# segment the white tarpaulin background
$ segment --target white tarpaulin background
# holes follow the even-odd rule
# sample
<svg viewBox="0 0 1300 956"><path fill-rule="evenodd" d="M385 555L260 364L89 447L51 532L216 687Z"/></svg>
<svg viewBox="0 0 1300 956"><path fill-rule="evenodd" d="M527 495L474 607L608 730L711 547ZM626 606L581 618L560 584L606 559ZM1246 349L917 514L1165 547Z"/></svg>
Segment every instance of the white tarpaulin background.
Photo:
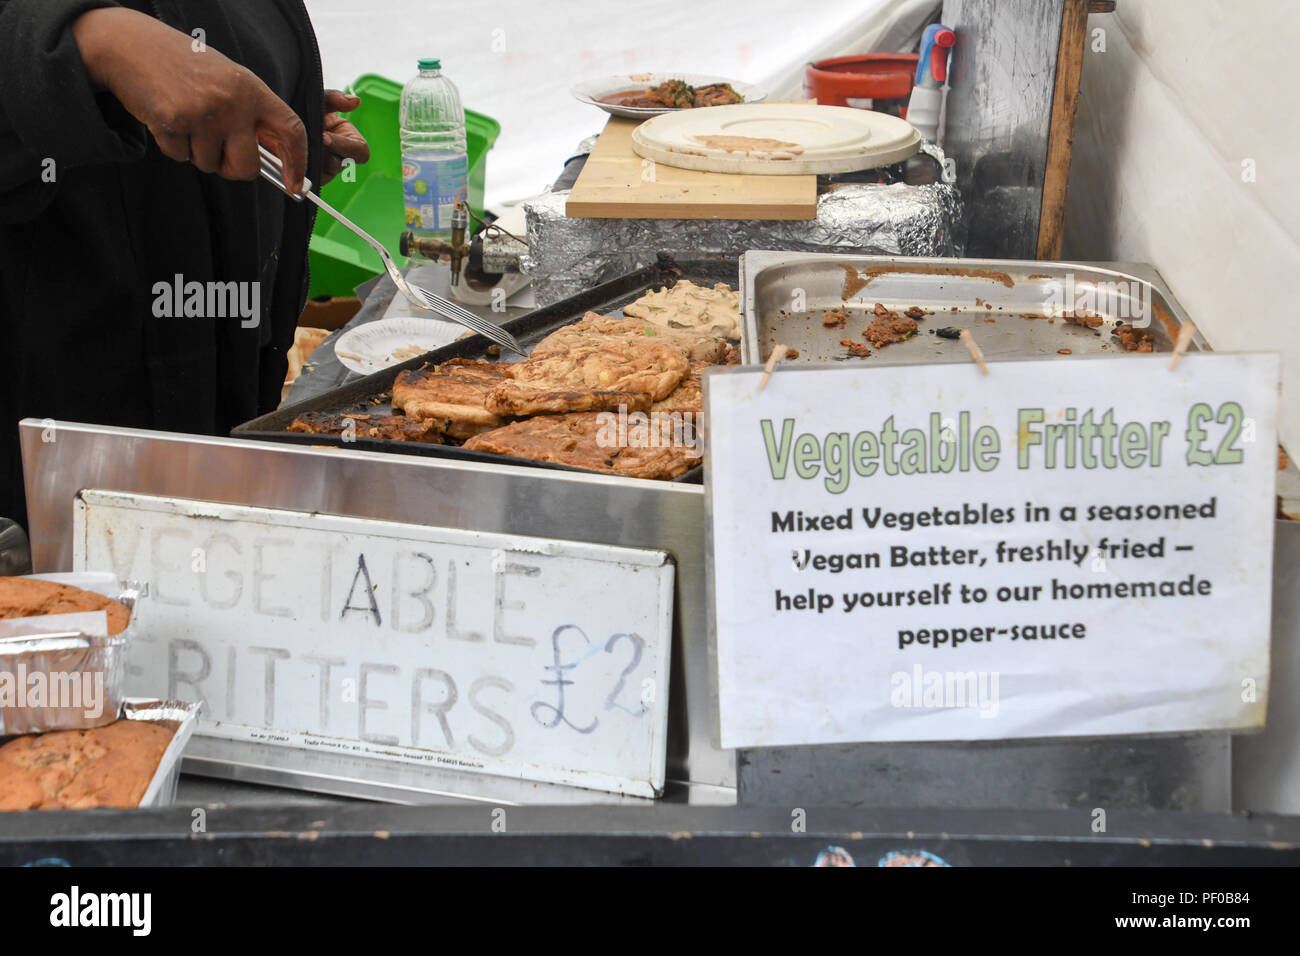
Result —
<svg viewBox="0 0 1300 956"><path fill-rule="evenodd" d="M1089 31L1104 30L1105 51L1085 53L1065 226L1066 258L1138 260L1155 265L1216 350L1271 349L1283 353L1283 398L1278 422L1283 443L1300 450L1300 339L1291 333L1296 308L1284 291L1285 283L1300 274L1300 193L1295 184L1300 128L1288 111L1297 88L1293 58L1300 41L1299 5L1257 0L1120 0L1115 13L1089 17Z"/></svg>
<svg viewBox="0 0 1300 956"><path fill-rule="evenodd" d="M465 106L500 121L503 131L488 159L487 204L535 196L555 179L577 142L603 128L604 114L573 99L568 90L579 80L632 71L707 72L761 85L775 95L800 96L805 62L850 51L909 47L936 0L814 0L795 4L787 0L705 0L629 0L615 5L559 0L543 4L514 0L470 4L416 0L306 0L320 42L326 85L340 88L369 71L403 82L414 75L419 57L441 57L445 73L458 85Z"/></svg>

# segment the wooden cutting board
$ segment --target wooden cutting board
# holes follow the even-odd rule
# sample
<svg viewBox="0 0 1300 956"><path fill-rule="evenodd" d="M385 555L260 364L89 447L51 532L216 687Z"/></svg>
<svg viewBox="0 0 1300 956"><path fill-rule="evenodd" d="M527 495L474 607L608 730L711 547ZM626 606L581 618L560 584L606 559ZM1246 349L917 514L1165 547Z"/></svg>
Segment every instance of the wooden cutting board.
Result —
<svg viewBox="0 0 1300 956"><path fill-rule="evenodd" d="M611 117L592 151L569 196L565 214L577 218L810 220L817 216L817 188L815 175L757 175L727 174L680 169L642 159L631 149L632 132L642 121Z"/></svg>

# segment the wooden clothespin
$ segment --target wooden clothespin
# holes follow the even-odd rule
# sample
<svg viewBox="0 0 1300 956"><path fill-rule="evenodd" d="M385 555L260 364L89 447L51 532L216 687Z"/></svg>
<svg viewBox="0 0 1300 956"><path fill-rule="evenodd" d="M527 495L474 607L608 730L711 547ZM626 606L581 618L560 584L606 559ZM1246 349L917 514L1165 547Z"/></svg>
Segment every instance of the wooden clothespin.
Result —
<svg viewBox="0 0 1300 956"><path fill-rule="evenodd" d="M787 346L778 343L774 347L764 367L764 372L758 386L758 390L763 390L766 386L771 375L775 367L780 360L786 356L787 352Z"/></svg>
<svg viewBox="0 0 1300 956"><path fill-rule="evenodd" d="M1196 331L1195 326L1188 321L1180 327L1174 347L1169 367L1170 372L1175 370L1180 362L1182 357L1189 347Z"/></svg>
<svg viewBox="0 0 1300 956"><path fill-rule="evenodd" d="M967 348L972 358L984 375L989 375L989 370L981 351L972 334L967 328L960 331L960 338Z"/></svg>

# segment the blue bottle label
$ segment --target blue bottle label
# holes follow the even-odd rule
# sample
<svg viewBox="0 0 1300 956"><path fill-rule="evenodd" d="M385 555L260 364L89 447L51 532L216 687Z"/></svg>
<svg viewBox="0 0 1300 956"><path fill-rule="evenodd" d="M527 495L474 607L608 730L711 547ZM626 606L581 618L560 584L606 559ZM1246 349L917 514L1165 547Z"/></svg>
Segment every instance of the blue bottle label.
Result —
<svg viewBox="0 0 1300 956"><path fill-rule="evenodd" d="M409 229L427 232L446 232L450 230L453 206L457 199L467 199L467 157L461 156L426 158L404 156L402 167L406 224Z"/></svg>

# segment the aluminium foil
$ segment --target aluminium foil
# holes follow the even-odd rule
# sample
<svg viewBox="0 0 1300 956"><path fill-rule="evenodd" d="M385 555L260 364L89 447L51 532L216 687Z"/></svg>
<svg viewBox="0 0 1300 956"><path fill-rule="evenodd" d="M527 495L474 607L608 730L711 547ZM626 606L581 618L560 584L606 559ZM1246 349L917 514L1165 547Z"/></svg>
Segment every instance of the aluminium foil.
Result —
<svg viewBox="0 0 1300 956"><path fill-rule="evenodd" d="M736 257L747 250L769 250L919 257L950 257L960 254L961 202L956 188L948 184L892 184L840 183L819 195L817 216L812 220L790 221L758 220L687 220L570 218L565 215L566 191L555 191L538 196L526 203L528 252L522 259L522 270L531 276L538 305L547 305L654 262L661 251L680 257L717 254Z"/></svg>

